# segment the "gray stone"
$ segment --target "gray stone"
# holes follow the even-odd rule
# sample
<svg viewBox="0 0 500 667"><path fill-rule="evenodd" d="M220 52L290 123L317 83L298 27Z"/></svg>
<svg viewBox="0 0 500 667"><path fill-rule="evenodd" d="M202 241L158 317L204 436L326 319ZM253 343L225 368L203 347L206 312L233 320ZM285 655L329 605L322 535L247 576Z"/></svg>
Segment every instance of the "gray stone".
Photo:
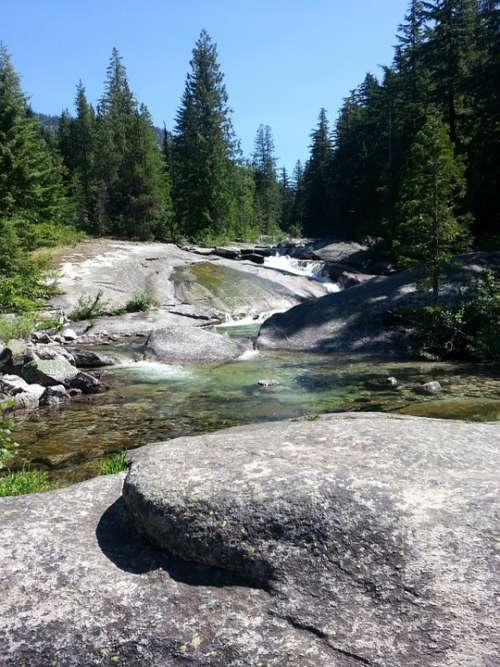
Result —
<svg viewBox="0 0 500 667"><path fill-rule="evenodd" d="M336 283L341 287L345 289L357 285L361 284L370 280L376 276L358 271L353 268L343 264L333 263L325 263L323 270L323 274L329 277L332 282Z"/></svg>
<svg viewBox="0 0 500 667"><path fill-rule="evenodd" d="M102 354L96 351L78 348L71 348L69 351L75 363L78 368L96 368L114 365L114 360L110 357Z"/></svg>
<svg viewBox="0 0 500 667"><path fill-rule="evenodd" d="M75 341L78 337L77 333L71 328L66 328L61 331L61 335L65 341Z"/></svg>
<svg viewBox="0 0 500 667"><path fill-rule="evenodd" d="M30 410L35 409L39 406L40 400L46 388L38 384L29 384L22 378L15 375L6 374L0 377L0 391L8 395L9 399L13 401L17 410Z"/></svg>
<svg viewBox="0 0 500 667"><path fill-rule="evenodd" d="M31 352L34 355L38 358L44 360L56 360L62 358L69 362L71 365L75 365L75 361L71 353L66 348L52 344L42 345L44 344L37 344L32 347Z"/></svg>
<svg viewBox="0 0 500 667"><path fill-rule="evenodd" d="M78 389L84 394L95 394L102 393L107 390L104 384L98 379L92 375L83 371L79 371L71 380L70 385L69 384L71 390Z"/></svg>
<svg viewBox="0 0 500 667"><path fill-rule="evenodd" d="M41 359L35 356L30 362L25 364L22 368L22 377L29 383L37 383L45 386L64 385L68 387L79 371L66 359L60 356L50 359Z"/></svg>
<svg viewBox="0 0 500 667"><path fill-rule="evenodd" d="M56 386L47 387L44 392L43 396L41 397L40 404L45 406L52 407L58 407L66 405L71 401L71 397L69 393L66 388L62 385L54 385Z"/></svg>
<svg viewBox="0 0 500 667"><path fill-rule="evenodd" d="M235 555L234 566L260 573L253 585L224 570L183 560L154 548L135 533L120 496L124 475L106 476L51 493L0 499L0 561L2 565L2 593L0 597L1 666L33 665L74 667L115 664L168 667L186 663L206 667L353 667L358 664L379 667L494 667L500 660L497 521L500 460L499 425L477 425L433 420L357 414L239 428L197 438L186 438L137 451L129 482L140 477L146 494L137 506L151 499L152 521L158 517L158 507L174 504L172 521L178 530L170 538L183 554L206 555L205 540L212 544L214 561ZM146 470L155 488L146 486ZM221 514L208 515L214 505ZM242 532L257 524L257 531ZM268 563L279 565L269 572Z"/></svg>
<svg viewBox="0 0 500 667"><path fill-rule="evenodd" d="M194 438L182 438L136 451L122 492L133 525L154 544L180 558L233 573L271 593L266 613L286 620L310 639L319 639L332 651L329 660L317 664L456 667L469 664L490 666L500 661L500 608L496 583L500 575L496 521L500 508L500 424L481 425L376 414L347 414L322 417L313 422L293 421L242 427ZM271 653L268 664L280 664L275 653Z"/></svg>
<svg viewBox="0 0 500 667"><path fill-rule="evenodd" d="M209 362L226 361L234 359L241 355L245 348L239 343L227 336L203 329L190 327L170 327L152 333L146 344L145 351L146 355L162 361L174 361Z"/></svg>
<svg viewBox="0 0 500 667"><path fill-rule="evenodd" d="M442 388L441 384L437 381L431 381L424 384L423 384L421 388L424 393L431 395L436 395L442 392Z"/></svg>
<svg viewBox="0 0 500 667"><path fill-rule="evenodd" d="M295 349L308 351L377 354L382 353L395 355L405 353L411 330L400 326L390 324L390 316L401 307L415 305L418 299L417 284L422 275L419 270L415 269L388 276L377 277L349 289L301 304L283 313L274 315L264 322L260 330L257 345L260 349ZM444 303L453 301L462 287L479 276L486 270L500 268L500 253L469 253L456 258L455 262L450 265L442 284L441 299Z"/></svg>

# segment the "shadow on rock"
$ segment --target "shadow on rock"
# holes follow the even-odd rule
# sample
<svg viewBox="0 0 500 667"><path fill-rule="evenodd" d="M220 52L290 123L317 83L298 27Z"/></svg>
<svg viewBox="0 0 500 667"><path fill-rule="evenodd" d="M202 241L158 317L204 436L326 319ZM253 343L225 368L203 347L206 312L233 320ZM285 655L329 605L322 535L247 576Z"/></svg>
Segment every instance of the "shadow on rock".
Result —
<svg viewBox="0 0 500 667"><path fill-rule="evenodd" d="M129 523L123 498L119 497L102 515L96 529L96 537L100 548L105 556L119 568L124 571L139 575L160 569L166 571L171 578L180 583L192 586L202 586L223 587L230 586L251 587L248 582L236 576L217 568L206 567L182 560L165 553L150 545Z"/></svg>

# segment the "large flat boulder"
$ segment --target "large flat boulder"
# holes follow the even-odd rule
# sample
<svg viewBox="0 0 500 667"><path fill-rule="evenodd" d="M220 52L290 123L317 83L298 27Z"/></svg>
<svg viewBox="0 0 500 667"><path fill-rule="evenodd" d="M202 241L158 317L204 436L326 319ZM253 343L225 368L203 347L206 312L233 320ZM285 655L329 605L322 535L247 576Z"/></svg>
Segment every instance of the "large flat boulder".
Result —
<svg viewBox="0 0 500 667"><path fill-rule="evenodd" d="M46 494L0 499L0 557L2 564L2 592L0 596L1 665L69 666L116 664L166 666L182 664L224 667L268 665L287 667L464 667L490 667L500 662L500 629L498 533L500 458L500 427L375 414L346 414L231 429L210 435L175 440L137 451L121 498L123 475L109 476Z"/></svg>
<svg viewBox="0 0 500 667"><path fill-rule="evenodd" d="M257 345L260 349L291 349L324 352L365 353L373 354L384 353L400 353L405 351L408 333L404 328L391 326L387 316L403 306L417 303L417 283L422 277L418 270L408 270L389 276L377 277L349 289L298 305L286 312L277 314L265 321L260 330ZM486 270L500 268L500 253L470 253L460 257L450 266L442 287L442 300L451 300L468 283Z"/></svg>
<svg viewBox="0 0 500 667"><path fill-rule="evenodd" d="M165 362L175 361L180 362L218 362L229 361L238 357L242 354L245 348L239 343L227 336L200 328L173 326L152 332L146 343L145 350L146 356Z"/></svg>
<svg viewBox="0 0 500 667"><path fill-rule="evenodd" d="M438 665L491 665L500 660L500 609L497 586L500 574L497 527L500 504L500 425L479 425L374 414L327 416L312 422L296 421L237 428L196 438L182 438L137 452L123 488L124 500L136 528L155 545L183 559L226 570L271 593L268 611L325 642L337 654L338 664L364 664L388 667Z"/></svg>

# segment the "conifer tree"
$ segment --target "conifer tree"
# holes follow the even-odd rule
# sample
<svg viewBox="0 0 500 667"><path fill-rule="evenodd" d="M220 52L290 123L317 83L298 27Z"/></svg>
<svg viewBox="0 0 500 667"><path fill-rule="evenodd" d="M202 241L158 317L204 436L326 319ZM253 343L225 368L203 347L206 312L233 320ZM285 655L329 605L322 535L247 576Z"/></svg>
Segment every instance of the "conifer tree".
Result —
<svg viewBox="0 0 500 667"><path fill-rule="evenodd" d="M466 188L463 162L456 155L445 124L437 111L431 111L422 129L417 133L402 182L398 210L399 223L396 232L394 243L396 254L404 265L425 265L432 290L433 303L438 303L440 278L443 266L454 253L464 248L467 243L469 218L461 213Z"/></svg>
<svg viewBox="0 0 500 667"><path fill-rule="evenodd" d="M426 19L433 26L427 49L429 65L432 71L435 91L435 102L442 110L449 129L450 138L454 144L465 142L463 123L470 110L469 99L466 93L469 78L474 66L476 49L477 7L477 0L433 0L423 2Z"/></svg>
<svg viewBox="0 0 500 667"><path fill-rule="evenodd" d="M332 233L333 229L331 191L331 179L332 145L325 108L321 108L317 126L311 135L310 157L305 167L303 181L304 214L303 229L306 236L316 237L327 236Z"/></svg>
<svg viewBox="0 0 500 667"><path fill-rule="evenodd" d="M224 79L217 58L217 49L207 32L202 31L193 51L180 108L177 115L173 146L173 197L177 228L189 238L204 242L231 237L234 233L234 169L235 145Z"/></svg>
<svg viewBox="0 0 500 667"><path fill-rule="evenodd" d="M280 226L283 230L288 232L291 228L293 224L294 211L295 193L287 171L284 166L281 170L279 183L281 191L281 207Z"/></svg>
<svg viewBox="0 0 500 667"><path fill-rule="evenodd" d="M274 153L274 143L270 126L260 125L256 134L254 152L252 161L254 170L255 186L255 204L257 219L261 233L267 235L273 235L278 232L281 214L281 194L276 171L276 159Z"/></svg>
<svg viewBox="0 0 500 667"><path fill-rule="evenodd" d="M6 47L0 44L0 217L22 216L29 222L34 223L45 222L58 223L64 220L67 208L60 172L60 165L50 151L42 136L39 125L32 115L20 86L19 78L13 67Z"/></svg>
<svg viewBox="0 0 500 667"><path fill-rule="evenodd" d="M104 94L100 100L96 125L96 141L99 148L95 155L96 171L95 222L97 230L129 238L163 238L167 235L172 215L169 184L160 149L157 145L154 128L149 114L144 106L139 106L129 86L126 70L119 52L114 47L108 68Z"/></svg>

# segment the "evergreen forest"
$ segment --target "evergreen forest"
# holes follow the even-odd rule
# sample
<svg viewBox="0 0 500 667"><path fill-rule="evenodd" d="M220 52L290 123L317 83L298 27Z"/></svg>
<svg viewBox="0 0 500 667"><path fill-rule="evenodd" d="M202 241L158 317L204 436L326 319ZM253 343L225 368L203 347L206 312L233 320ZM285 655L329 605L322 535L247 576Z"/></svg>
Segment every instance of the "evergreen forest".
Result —
<svg viewBox="0 0 500 667"><path fill-rule="evenodd" d="M33 283L21 288L15 281L27 252L43 245L55 245L80 235L210 244L283 235L357 240L369 237L382 239L388 255L400 265L421 260L429 250L420 239L432 237L445 254L469 247L500 247L500 3L495 0L412 0L398 32L393 62L378 75L369 72L359 86L346 95L337 117L329 120L326 109L319 109L317 124L311 132L309 157L303 166L298 160L292 174L278 167L271 127L263 123L257 127L253 155L243 156L232 124L230 102L215 42L204 30L196 42L173 128L156 129L146 105L136 98L128 80L126 67L118 51L113 49L106 73L103 93L95 106L88 100L83 81L77 83L73 108L56 119L38 114L30 106L5 44L0 49L0 258L3 308L23 301L22 291L33 292Z"/></svg>

